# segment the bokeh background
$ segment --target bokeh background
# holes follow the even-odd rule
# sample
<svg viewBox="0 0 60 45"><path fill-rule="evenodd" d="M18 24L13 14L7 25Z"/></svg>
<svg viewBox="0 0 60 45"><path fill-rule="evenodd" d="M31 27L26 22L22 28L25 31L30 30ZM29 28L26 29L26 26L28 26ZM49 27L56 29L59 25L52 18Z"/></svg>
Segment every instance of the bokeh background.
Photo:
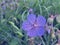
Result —
<svg viewBox="0 0 60 45"><path fill-rule="evenodd" d="M56 45L60 43L60 34L59 36L60 32L60 0L0 0L0 45ZM47 33L48 31L46 33L43 37L39 38L39 37L34 38L34 40L28 37L25 31L23 30L22 30L21 26L22 28L22 23L26 18L29 13L29 9L33 8L31 9L33 9L33 13L37 15L41 15L45 17L47 21L47 25L49 25L47 27L49 31L50 29L51 33Z"/></svg>

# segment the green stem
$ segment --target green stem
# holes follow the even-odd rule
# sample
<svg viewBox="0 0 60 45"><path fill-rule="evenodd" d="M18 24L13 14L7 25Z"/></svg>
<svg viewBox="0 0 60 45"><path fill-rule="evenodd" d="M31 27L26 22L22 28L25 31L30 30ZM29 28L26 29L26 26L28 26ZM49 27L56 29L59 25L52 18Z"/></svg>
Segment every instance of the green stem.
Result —
<svg viewBox="0 0 60 45"><path fill-rule="evenodd" d="M43 45L45 45L45 42L44 42L42 37L40 37L41 41L42 41Z"/></svg>

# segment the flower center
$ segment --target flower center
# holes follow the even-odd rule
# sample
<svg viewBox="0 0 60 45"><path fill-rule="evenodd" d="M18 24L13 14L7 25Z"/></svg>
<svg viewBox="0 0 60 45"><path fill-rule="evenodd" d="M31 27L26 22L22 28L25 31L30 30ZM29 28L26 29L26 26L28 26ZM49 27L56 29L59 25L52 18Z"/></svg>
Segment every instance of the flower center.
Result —
<svg viewBox="0 0 60 45"><path fill-rule="evenodd" d="M34 27L37 27L39 25L35 24L34 23Z"/></svg>

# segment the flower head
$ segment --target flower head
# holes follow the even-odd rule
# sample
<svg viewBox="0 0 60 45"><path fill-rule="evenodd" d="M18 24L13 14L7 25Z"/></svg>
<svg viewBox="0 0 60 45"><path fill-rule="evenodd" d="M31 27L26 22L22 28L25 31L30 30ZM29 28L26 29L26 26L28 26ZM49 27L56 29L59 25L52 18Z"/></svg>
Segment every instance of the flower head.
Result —
<svg viewBox="0 0 60 45"><path fill-rule="evenodd" d="M23 22L22 27L23 30L27 31L27 35L31 37L40 36L44 35L45 29L44 31L44 27L46 23L46 19L42 16L35 17L37 16L33 14L29 14L27 17L27 20Z"/></svg>

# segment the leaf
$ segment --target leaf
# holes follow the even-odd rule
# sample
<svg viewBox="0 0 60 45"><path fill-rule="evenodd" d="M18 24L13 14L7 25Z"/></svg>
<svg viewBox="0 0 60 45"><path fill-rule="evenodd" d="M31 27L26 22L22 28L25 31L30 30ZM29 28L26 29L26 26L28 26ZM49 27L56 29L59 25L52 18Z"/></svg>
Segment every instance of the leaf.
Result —
<svg viewBox="0 0 60 45"><path fill-rule="evenodd" d="M14 39L12 39L12 41L8 44L11 45L18 45L18 41Z"/></svg>
<svg viewBox="0 0 60 45"><path fill-rule="evenodd" d="M24 16L27 11L25 10L22 14L22 20L24 21L25 20L25 16Z"/></svg>
<svg viewBox="0 0 60 45"><path fill-rule="evenodd" d="M15 29L20 30L13 22L9 21L9 22Z"/></svg>
<svg viewBox="0 0 60 45"><path fill-rule="evenodd" d="M55 27L59 29L60 29L60 23L58 24L56 24Z"/></svg>
<svg viewBox="0 0 60 45"><path fill-rule="evenodd" d="M18 31L14 33L18 34L18 37L22 38L20 37L23 36L21 32Z"/></svg>
<svg viewBox="0 0 60 45"><path fill-rule="evenodd" d="M9 21L9 22L18 32L20 30L13 22ZM20 36L24 36L23 35L20 31L19 34ZM17 32L16 31L16 33L17 33Z"/></svg>

